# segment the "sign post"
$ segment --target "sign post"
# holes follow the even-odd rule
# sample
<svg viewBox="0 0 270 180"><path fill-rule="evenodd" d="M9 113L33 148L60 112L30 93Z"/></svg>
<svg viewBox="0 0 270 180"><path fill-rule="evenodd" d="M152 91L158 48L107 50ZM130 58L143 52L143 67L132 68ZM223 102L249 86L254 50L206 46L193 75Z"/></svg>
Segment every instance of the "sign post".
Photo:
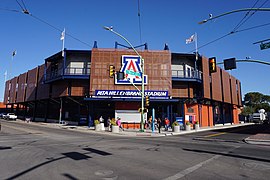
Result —
<svg viewBox="0 0 270 180"><path fill-rule="evenodd" d="M262 50L270 48L270 42L266 43L261 43L260 46L261 51Z"/></svg>

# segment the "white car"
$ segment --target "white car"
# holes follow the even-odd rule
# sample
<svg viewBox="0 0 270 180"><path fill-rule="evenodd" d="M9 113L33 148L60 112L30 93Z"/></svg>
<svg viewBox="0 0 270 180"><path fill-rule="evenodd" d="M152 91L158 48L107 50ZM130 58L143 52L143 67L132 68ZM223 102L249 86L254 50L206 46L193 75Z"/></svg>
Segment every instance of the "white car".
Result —
<svg viewBox="0 0 270 180"><path fill-rule="evenodd" d="M5 118L3 119L11 120L9 119L13 120L16 120L17 118L17 116L13 113L9 113L3 117Z"/></svg>

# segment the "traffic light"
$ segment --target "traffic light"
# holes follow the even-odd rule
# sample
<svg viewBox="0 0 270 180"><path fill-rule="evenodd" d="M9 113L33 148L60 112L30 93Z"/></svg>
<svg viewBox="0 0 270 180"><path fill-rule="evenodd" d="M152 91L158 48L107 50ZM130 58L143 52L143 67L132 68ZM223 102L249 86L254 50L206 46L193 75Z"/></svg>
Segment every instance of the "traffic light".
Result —
<svg viewBox="0 0 270 180"><path fill-rule="evenodd" d="M146 108L145 107L143 113L148 113L148 109Z"/></svg>
<svg viewBox="0 0 270 180"><path fill-rule="evenodd" d="M146 108L144 108L143 113L147 113L148 111L148 109ZM142 112L142 108L139 108L138 111L139 112L141 113Z"/></svg>
<svg viewBox="0 0 270 180"><path fill-rule="evenodd" d="M150 105L149 96L145 96L145 106L148 107Z"/></svg>
<svg viewBox="0 0 270 180"><path fill-rule="evenodd" d="M122 80L126 78L123 76L125 76L124 72L118 72L116 73L117 75L117 80Z"/></svg>
<svg viewBox="0 0 270 180"><path fill-rule="evenodd" d="M209 72L212 73L217 72L216 61L216 57L212 57L210 58L209 59Z"/></svg>
<svg viewBox="0 0 270 180"><path fill-rule="evenodd" d="M109 67L109 75L111 78L114 77L115 71L115 66L111 65Z"/></svg>

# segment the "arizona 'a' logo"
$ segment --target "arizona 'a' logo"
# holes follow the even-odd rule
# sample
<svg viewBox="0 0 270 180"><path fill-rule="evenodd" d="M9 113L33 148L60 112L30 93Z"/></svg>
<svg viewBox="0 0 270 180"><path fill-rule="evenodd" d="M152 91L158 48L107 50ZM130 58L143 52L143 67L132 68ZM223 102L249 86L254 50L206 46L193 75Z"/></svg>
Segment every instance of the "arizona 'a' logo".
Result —
<svg viewBox="0 0 270 180"><path fill-rule="evenodd" d="M142 73L141 64L141 60L139 56L123 55L122 58L122 66L120 70L120 72L124 72L125 78L126 79L121 80L117 80L117 78L115 78L115 84L132 84L130 83L137 84L142 84ZM148 82L148 80L147 75L144 75L144 83L147 84Z"/></svg>

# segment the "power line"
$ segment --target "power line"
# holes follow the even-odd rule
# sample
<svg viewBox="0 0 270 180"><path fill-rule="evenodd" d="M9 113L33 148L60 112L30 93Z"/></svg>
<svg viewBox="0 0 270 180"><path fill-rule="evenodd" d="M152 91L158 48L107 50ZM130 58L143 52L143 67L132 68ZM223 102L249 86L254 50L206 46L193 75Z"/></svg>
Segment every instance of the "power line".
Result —
<svg viewBox="0 0 270 180"><path fill-rule="evenodd" d="M23 11L27 9L22 7L22 5L17 1L19 0L16 0L17 4L19 5L22 10Z"/></svg>
<svg viewBox="0 0 270 180"><path fill-rule="evenodd" d="M253 29L262 27L270 25L270 23L266 23L266 24L259 25L248 28L240 30L233 32L236 33L241 32Z"/></svg>
<svg viewBox="0 0 270 180"><path fill-rule="evenodd" d="M63 30L53 25L42 19L38 17L33 15L34 14L29 14L30 16L43 23L47 25L60 32L60 34ZM75 40L89 47L93 47L91 45L81 40L70 34L66 32L65 34Z"/></svg>
<svg viewBox="0 0 270 180"><path fill-rule="evenodd" d="M21 0L25 10L26 9L27 9L25 4L24 1L25 0Z"/></svg>
<svg viewBox="0 0 270 180"><path fill-rule="evenodd" d="M207 43L203 45L198 47L197 50L202 48L208 45L220 40L230 35L231 34L233 33L231 32L229 33L228 33L218 38ZM192 49L194 50L187 52L190 53L196 51L196 49Z"/></svg>
<svg viewBox="0 0 270 180"><path fill-rule="evenodd" d="M265 0L263 4L259 7L250 15L248 16L250 17L248 17L236 28L235 27L233 31L237 30L239 27L240 29L240 25L241 26L248 20L257 12L258 12L258 10L266 4L269 0ZM255 7L255 4L256 5L258 1L254 4L254 6L251 8ZM248 12L249 13L251 10L248 11Z"/></svg>
<svg viewBox="0 0 270 180"><path fill-rule="evenodd" d="M23 11L8 9L0 8L0 10L10 11L11 12L22 13L28 15L29 15L33 18L43 23L60 32L61 33L62 33L62 29L59 28L40 18L34 15L28 11L25 4L22 0L22 5L17 1L19 0L16 0L17 4L19 5L22 10ZM68 36L77 41L89 47L93 47L91 45L70 34L68 33L66 33L66 36Z"/></svg>
<svg viewBox="0 0 270 180"><path fill-rule="evenodd" d="M198 49L200 49L208 45L218 41L230 35L241 32L250 30L266 26L270 25L270 23L266 23L266 24L259 25L244 29L236 31L231 31L231 32L224 35L205 44L201 46L198 47ZM189 53L194 52L195 50L194 48L193 50L188 52Z"/></svg>
<svg viewBox="0 0 270 180"><path fill-rule="evenodd" d="M0 9L0 10L5 11L14 12L19 13L21 11L11 9L1 8Z"/></svg>
<svg viewBox="0 0 270 180"><path fill-rule="evenodd" d="M235 31L247 21L255 12L247 18L247 17L251 11L250 9L245 15L236 26L236 27L232 30ZM252 7L253 9L259 1L260 0L257 0ZM244 21L244 20L246 17L247 19Z"/></svg>
<svg viewBox="0 0 270 180"><path fill-rule="evenodd" d="M231 32L224 35L203 45L198 47L197 50L202 48L206 46L222 39L232 34L233 34L245 31L250 30L257 28L260 28L261 27L270 25L270 23L266 23L266 24L259 25L244 29L236 31L239 27L243 25L249 18L263 6L270 0L265 0L263 4L248 17L248 19L247 19L245 19L251 10L249 10L247 14L245 16ZM256 2L251 9L257 4L259 0L256 1ZM187 52L189 53L194 52L195 49L192 49L194 50ZM244 18L245 20L245 22L244 20L243 22Z"/></svg>

